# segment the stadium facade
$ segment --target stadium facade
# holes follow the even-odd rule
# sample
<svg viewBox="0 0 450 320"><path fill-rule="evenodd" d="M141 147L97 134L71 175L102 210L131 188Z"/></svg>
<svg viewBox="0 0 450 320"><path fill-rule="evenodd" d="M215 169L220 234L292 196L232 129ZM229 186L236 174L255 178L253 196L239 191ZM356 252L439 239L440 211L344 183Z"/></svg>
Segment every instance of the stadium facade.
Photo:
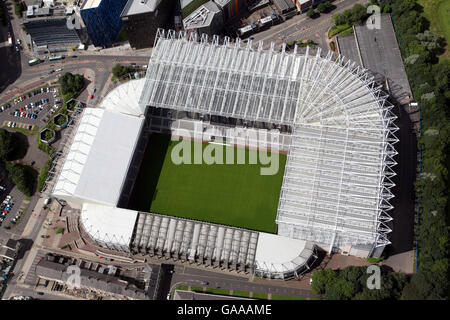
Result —
<svg viewBox="0 0 450 320"><path fill-rule="evenodd" d="M390 204L395 151L393 146L398 140L394 134L398 129L393 123L396 118L386 96L367 71L341 56L334 58L331 52L322 58L320 48L315 55L297 53L297 46L292 53L276 52L273 43L270 50L263 50L263 43L254 46L250 40L244 46L238 38L234 44L226 37L221 45L217 36L208 42L208 37L159 30L145 79L129 81L110 92L97 108L86 108L73 134L62 165L54 179L53 196L67 200L72 206L81 210L80 225L100 247L137 254L147 254L278 278L294 277L308 269L317 257L316 248L364 257L379 256L388 244ZM287 152L288 156L277 213L278 235L151 213L122 209L130 194L149 135L153 132L164 132L183 135L174 125L181 122L200 123L219 129L223 126L277 132L282 136L279 149ZM155 110L160 110L161 119L153 123ZM191 132L201 137L202 132Z"/></svg>

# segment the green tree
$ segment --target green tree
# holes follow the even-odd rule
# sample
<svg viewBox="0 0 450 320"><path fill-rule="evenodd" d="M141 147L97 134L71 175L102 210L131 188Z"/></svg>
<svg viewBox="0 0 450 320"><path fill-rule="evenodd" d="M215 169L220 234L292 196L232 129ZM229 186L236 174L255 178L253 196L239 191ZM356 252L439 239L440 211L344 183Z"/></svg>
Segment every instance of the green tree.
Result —
<svg viewBox="0 0 450 320"><path fill-rule="evenodd" d="M33 192L34 182L35 184L35 178L31 171L25 166L21 164L12 164L7 165L8 175L9 179L16 185L19 190L27 196L31 196Z"/></svg>
<svg viewBox="0 0 450 320"><path fill-rule="evenodd" d="M428 30L426 30L422 33L418 33L416 36L417 38L420 42L428 51L433 52L438 52L442 49L444 41L444 38L440 36L437 34L433 33Z"/></svg>
<svg viewBox="0 0 450 320"><path fill-rule="evenodd" d="M311 286L313 293L318 294L323 294L326 290L327 285L337 280L338 274L337 272L331 269L324 269L322 270L318 270L312 273L311 277L312 281Z"/></svg>
<svg viewBox="0 0 450 320"><path fill-rule="evenodd" d="M14 152L16 144L14 142L13 135L14 134L4 129L0 129L0 159L4 161L5 160L9 160L9 158Z"/></svg>
<svg viewBox="0 0 450 320"><path fill-rule="evenodd" d="M355 285L351 282L346 280L342 277L340 277L335 280L331 282L327 283L325 291L325 298L328 300L344 300L351 299L355 293Z"/></svg>
<svg viewBox="0 0 450 320"><path fill-rule="evenodd" d="M306 14L308 16L306 17L313 18L316 14L316 13L314 9L309 9Z"/></svg>
<svg viewBox="0 0 450 320"><path fill-rule="evenodd" d="M84 78L82 75L69 73L65 73L64 75L59 78L59 81L63 95L71 94L74 95L78 93L83 89L84 85Z"/></svg>
<svg viewBox="0 0 450 320"><path fill-rule="evenodd" d="M118 79L119 79L130 73L134 72L135 70L135 68L130 66L125 66L118 64L117 64L112 68L112 72L114 76Z"/></svg>
<svg viewBox="0 0 450 320"><path fill-rule="evenodd" d="M317 7L317 9L319 12L320 13L325 13L326 11L326 7L324 3L320 3Z"/></svg>

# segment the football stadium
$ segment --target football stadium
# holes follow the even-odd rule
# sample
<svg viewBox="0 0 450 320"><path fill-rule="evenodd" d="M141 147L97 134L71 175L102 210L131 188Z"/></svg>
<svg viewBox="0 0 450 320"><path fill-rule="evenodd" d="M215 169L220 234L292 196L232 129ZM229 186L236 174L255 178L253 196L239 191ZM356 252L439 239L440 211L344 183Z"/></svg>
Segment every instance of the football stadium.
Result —
<svg viewBox="0 0 450 320"><path fill-rule="evenodd" d="M317 257L317 249L362 257L379 257L389 243L392 182L397 128L393 123L396 118L382 88L376 84L370 73L344 57L309 49L277 52L272 44L270 50L264 50L262 42L257 44L224 38L190 35L159 29L145 78L126 82L116 87L94 108L84 108L74 124L59 160L46 184L52 195L80 211L79 225L99 247L132 255L163 257L184 262L254 274L262 277L286 279L309 270Z"/></svg>

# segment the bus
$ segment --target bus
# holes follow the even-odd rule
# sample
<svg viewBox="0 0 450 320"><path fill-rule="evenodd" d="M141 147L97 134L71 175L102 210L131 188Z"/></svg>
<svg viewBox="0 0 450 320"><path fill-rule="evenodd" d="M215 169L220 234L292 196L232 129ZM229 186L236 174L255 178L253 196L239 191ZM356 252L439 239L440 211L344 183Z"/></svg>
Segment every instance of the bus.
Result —
<svg viewBox="0 0 450 320"><path fill-rule="evenodd" d="M38 58L34 58L36 59L33 59L29 61L28 62L29 66L32 66L37 64L40 63L40 59Z"/></svg>
<svg viewBox="0 0 450 320"><path fill-rule="evenodd" d="M51 57L47 60L51 61L60 60L64 58L61 56L53 56L55 57Z"/></svg>

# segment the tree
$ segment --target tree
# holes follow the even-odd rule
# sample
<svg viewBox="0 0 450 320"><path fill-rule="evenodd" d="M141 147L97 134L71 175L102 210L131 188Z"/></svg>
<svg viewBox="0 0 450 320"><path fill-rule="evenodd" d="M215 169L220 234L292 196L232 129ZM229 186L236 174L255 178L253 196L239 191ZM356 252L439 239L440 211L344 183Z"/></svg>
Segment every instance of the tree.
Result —
<svg viewBox="0 0 450 320"><path fill-rule="evenodd" d="M3 160L9 160L10 155L14 153L15 148L16 144L14 142L13 135L14 134L4 129L0 129L0 159Z"/></svg>
<svg viewBox="0 0 450 320"><path fill-rule="evenodd" d="M130 73L134 72L135 70L135 68L130 66L123 66L119 64L117 64L112 68L112 72L115 77L119 79Z"/></svg>
<svg viewBox="0 0 450 320"><path fill-rule="evenodd" d="M320 13L325 13L326 11L326 7L324 3L320 3L317 7L317 9L319 12Z"/></svg>
<svg viewBox="0 0 450 320"><path fill-rule="evenodd" d="M314 9L309 9L306 14L308 16L306 17L313 18L316 14L316 13Z"/></svg>
<svg viewBox="0 0 450 320"><path fill-rule="evenodd" d="M83 89L84 85L84 77L81 75L77 74L65 73L64 75L59 78L59 81L63 95L70 94L74 95L78 93Z"/></svg>
<svg viewBox="0 0 450 320"><path fill-rule="evenodd" d="M422 33L417 33L416 37L420 42L423 46L425 46L428 51L433 52L437 52L442 49L444 40L442 37L429 31L430 30L426 30Z"/></svg>
<svg viewBox="0 0 450 320"><path fill-rule="evenodd" d="M19 190L27 196L31 196L33 192L34 182L35 182L35 178L29 169L25 166L21 164L12 164L7 165L8 175L9 179L16 185Z"/></svg>
<svg viewBox="0 0 450 320"><path fill-rule="evenodd" d="M338 274L337 272L331 269L324 269L322 270L318 270L312 273L311 277L312 281L311 286L313 293L317 294L321 294L325 292L326 290L327 285L337 280Z"/></svg>
<svg viewBox="0 0 450 320"><path fill-rule="evenodd" d="M416 0L404 0L400 1L394 1L392 4L393 10L396 14L397 15L401 15L404 13L413 11L417 4L416 5Z"/></svg>
<svg viewBox="0 0 450 320"><path fill-rule="evenodd" d="M355 293L355 286L352 282L348 281L341 277L332 282L330 282L326 285L325 294L325 298L328 300L346 300L352 298Z"/></svg>

